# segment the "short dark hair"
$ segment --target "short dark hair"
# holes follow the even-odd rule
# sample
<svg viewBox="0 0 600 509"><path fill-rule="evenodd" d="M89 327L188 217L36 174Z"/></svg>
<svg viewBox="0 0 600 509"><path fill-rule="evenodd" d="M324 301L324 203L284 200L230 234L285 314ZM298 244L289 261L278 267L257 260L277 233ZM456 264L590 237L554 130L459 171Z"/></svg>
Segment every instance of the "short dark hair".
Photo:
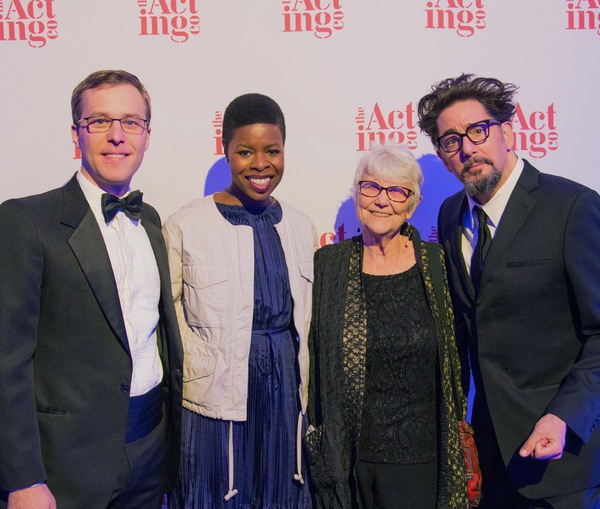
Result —
<svg viewBox="0 0 600 509"><path fill-rule="evenodd" d="M458 102L473 100L480 102L490 114L492 118L502 123L512 120L515 113L516 105L514 97L519 86L509 83L504 83L497 79L481 77L476 77L472 74L462 74L458 77L446 79L436 83L431 88L432 92L421 98L418 105L418 125L425 134L429 136L435 146L439 135L437 120L440 114L447 108Z"/></svg>
<svg viewBox="0 0 600 509"><path fill-rule="evenodd" d="M101 70L92 73L77 85L73 91L71 99L71 106L73 123L76 124L81 120L81 102L83 94L86 90L100 88L106 86L111 86L123 84L131 84L139 91L146 105L146 119L149 123L151 119L151 104L150 97L146 89L139 79L135 75L123 70Z"/></svg>
<svg viewBox="0 0 600 509"><path fill-rule="evenodd" d="M247 125L258 124L270 124L279 127L282 137L283 142L285 143L286 133L284 114L278 104L271 97L256 93L248 93L240 96L231 101L224 113L222 131L222 142L225 153L227 156L228 147L233 137L234 130Z"/></svg>

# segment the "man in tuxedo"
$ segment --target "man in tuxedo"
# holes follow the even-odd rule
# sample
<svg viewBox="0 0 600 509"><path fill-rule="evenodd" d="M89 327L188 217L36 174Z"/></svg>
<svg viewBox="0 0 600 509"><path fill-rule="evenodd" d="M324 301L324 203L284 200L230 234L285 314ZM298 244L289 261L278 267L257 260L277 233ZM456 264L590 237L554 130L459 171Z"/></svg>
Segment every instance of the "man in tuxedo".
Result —
<svg viewBox="0 0 600 509"><path fill-rule="evenodd" d="M39 195L5 201L0 207L0 490L0 507L48 509L160 508L163 493L171 488L178 466L182 371L182 350L172 298L166 251L156 210L142 202L139 191L130 192L130 181L142 162L150 137L150 97L139 79L126 71L95 71L72 91L72 139L81 152L81 170L63 187Z"/></svg>
<svg viewBox="0 0 600 509"><path fill-rule="evenodd" d="M439 212L438 236L444 248L456 318L457 339L468 351L476 389L472 418L483 477L483 498L480 508L555 508L568 509L600 507L600 433L594 430L600 419L600 199L597 193L573 181L542 173L515 154L512 121L515 111L515 85L494 79L465 74L436 83L418 104L419 126L431 139L442 162L463 184L465 189L445 200Z"/></svg>

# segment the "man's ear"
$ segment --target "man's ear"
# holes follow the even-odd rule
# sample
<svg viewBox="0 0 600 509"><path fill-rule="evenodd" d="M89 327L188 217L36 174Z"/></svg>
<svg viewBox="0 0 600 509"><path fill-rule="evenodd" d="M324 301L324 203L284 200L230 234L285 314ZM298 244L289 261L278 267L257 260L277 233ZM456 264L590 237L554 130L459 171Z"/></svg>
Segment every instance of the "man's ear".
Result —
<svg viewBox="0 0 600 509"><path fill-rule="evenodd" d="M80 148L79 141L78 131L78 127L74 124L72 124L71 128L71 132L72 140L74 144L77 148Z"/></svg>
<svg viewBox="0 0 600 509"><path fill-rule="evenodd" d="M504 140L507 147L507 151L510 151L514 149L515 140L512 122L507 121L501 124L501 127Z"/></svg>

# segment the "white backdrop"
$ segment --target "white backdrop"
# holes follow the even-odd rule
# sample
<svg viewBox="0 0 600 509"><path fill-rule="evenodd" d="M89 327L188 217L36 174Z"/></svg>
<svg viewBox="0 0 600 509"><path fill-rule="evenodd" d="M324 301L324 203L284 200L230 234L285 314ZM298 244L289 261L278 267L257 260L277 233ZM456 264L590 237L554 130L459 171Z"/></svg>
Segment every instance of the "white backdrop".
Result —
<svg viewBox="0 0 600 509"><path fill-rule="evenodd" d="M600 51L600 3L596 0L107 0L0 0L0 55L2 66L0 85L0 201L60 186L80 167L70 137L70 95L75 85L93 70L121 67L139 76L152 96L152 136L149 150L133 183L165 218L183 204L226 183L229 171L220 154L219 123L221 113L232 98L249 91L271 95L282 107L287 120L286 174L275 196L302 208L313 218L325 244L355 233L347 200L356 162L371 140L388 139L409 144L422 164L426 179L423 201L413 219L425 237L435 237L435 218L441 200L459 187L434 156L430 143L416 128L416 104L434 82L465 72L494 77L521 85L516 123L520 153L541 170L572 178L600 191L600 103L598 95Z"/></svg>

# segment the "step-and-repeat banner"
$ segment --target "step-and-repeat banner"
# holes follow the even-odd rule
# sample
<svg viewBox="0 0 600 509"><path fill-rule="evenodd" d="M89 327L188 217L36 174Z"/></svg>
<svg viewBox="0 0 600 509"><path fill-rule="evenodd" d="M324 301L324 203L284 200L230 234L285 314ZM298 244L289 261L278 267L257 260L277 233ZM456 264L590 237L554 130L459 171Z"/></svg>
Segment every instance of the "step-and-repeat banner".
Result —
<svg viewBox="0 0 600 509"><path fill-rule="evenodd" d="M316 223L322 245L355 235L357 227L349 192L353 173L362 152L385 140L406 145L420 161L425 177L424 198L413 220L425 238L434 239L437 210L443 198L460 188L458 182L442 167L428 139L418 132L416 104L434 82L466 72L494 77L520 85L515 125L518 153L543 171L566 176L600 191L600 68L600 1L592 0L105 0L0 0L0 53L2 69L0 84L0 200L37 193L62 185L79 167L79 156L70 139L70 95L75 85L93 70L123 68L139 76L152 96L152 138L145 160L133 183L164 217L196 197L224 188L230 179L220 140L223 110L233 98L248 91L271 95L283 108L288 128L285 177L274 195L306 211Z"/></svg>

